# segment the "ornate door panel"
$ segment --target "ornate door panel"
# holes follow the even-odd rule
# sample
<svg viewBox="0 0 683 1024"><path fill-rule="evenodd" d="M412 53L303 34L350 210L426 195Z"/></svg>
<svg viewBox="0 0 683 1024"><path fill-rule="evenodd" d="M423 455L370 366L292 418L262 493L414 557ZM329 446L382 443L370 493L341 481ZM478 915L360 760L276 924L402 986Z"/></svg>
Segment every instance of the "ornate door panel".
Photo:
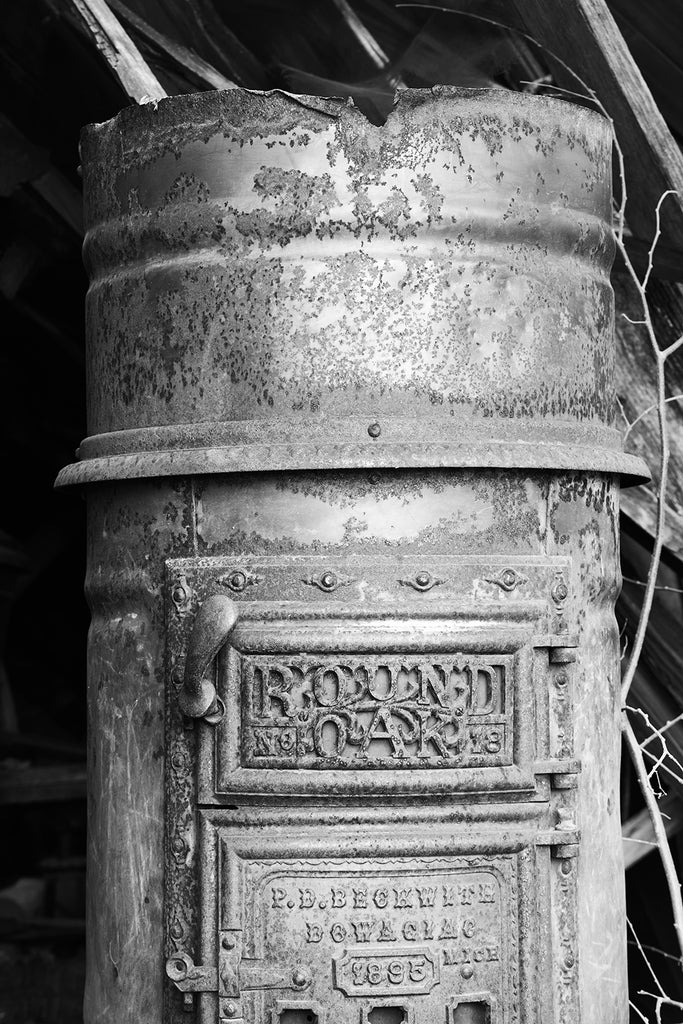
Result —
<svg viewBox="0 0 683 1024"><path fill-rule="evenodd" d="M188 998L200 994L202 1021L296 1022L453 1024L570 1021L575 995L573 981L575 856L578 842L572 800L578 768L572 751L570 677L576 644L565 618L568 561L539 557L525 560L441 560L438 565L404 565L388 559L365 564L312 559L176 560L168 563L169 667L175 690L182 692L183 668L203 662L217 694L207 719L189 731L172 697L168 720L174 740L169 773L169 976ZM200 616L215 594L229 595L228 629ZM564 942L569 967L553 979L551 948Z"/></svg>

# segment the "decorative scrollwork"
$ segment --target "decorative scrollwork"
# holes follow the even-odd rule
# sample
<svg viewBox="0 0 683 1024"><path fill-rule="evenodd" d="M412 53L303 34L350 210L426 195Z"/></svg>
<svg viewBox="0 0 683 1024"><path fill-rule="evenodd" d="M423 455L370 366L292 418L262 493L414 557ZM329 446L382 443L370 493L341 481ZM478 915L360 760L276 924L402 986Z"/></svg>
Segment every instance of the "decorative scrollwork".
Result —
<svg viewBox="0 0 683 1024"><path fill-rule="evenodd" d="M258 585L263 581L263 577L244 569L236 569L223 576L219 577L218 582L232 591L236 593L241 593L249 587Z"/></svg>
<svg viewBox="0 0 683 1024"><path fill-rule="evenodd" d="M551 596L556 605L562 604L567 598L569 594L569 588L565 578L561 572L557 572L555 580L551 589Z"/></svg>
<svg viewBox="0 0 683 1024"><path fill-rule="evenodd" d="M192 604L194 593L192 588L185 574L177 574L172 582L170 595L177 613L182 617L186 615Z"/></svg>
<svg viewBox="0 0 683 1024"><path fill-rule="evenodd" d="M426 571L420 571L413 577L409 578L399 579L398 582L401 586L408 586L417 591L424 592L431 590L433 587L442 585L449 581L444 578L435 577Z"/></svg>
<svg viewBox="0 0 683 1024"><path fill-rule="evenodd" d="M499 587L506 592L510 592L523 585L528 582L528 577L523 574L514 568L509 567L502 570L495 576L483 576L484 580Z"/></svg>
<svg viewBox="0 0 683 1024"><path fill-rule="evenodd" d="M305 585L314 586L324 592L332 592L341 587L345 587L357 582L355 578L341 576L330 570L325 570L317 576L304 577L300 579Z"/></svg>

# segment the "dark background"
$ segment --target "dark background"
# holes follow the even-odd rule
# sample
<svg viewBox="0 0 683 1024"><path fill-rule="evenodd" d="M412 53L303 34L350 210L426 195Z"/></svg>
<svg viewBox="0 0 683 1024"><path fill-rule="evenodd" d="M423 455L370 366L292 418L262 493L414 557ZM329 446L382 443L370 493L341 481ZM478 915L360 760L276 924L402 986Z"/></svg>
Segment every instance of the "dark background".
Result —
<svg viewBox="0 0 683 1024"><path fill-rule="evenodd" d="M7 1024L74 1024L81 1019L86 828L85 733L87 609L81 592L85 566L85 505L81 492L53 490L53 481L86 434L83 305L87 283L80 256L82 237L78 140L81 125L110 118L130 101L69 0L6 0L0 8L0 390L3 499L0 523L0 829L0 1023ZM208 88L203 75L172 51L180 42L229 79L249 88L352 95L371 119L382 121L398 83L421 88L440 83L537 91L558 80L552 58L512 29L521 25L517 6L501 0L462 0L459 13L396 5L388 0L354 0L351 11L335 0L225 0L110 0L116 12L169 94ZM677 456L683 430L673 409L674 459L669 538L654 613L652 628L633 691L634 724L642 737L647 732L644 713L659 727L683 714L682 669L683 466ZM612 0L611 9L676 140L683 134L682 6L679 0ZM665 884L657 855L645 856L627 870L629 917L669 996L683 1001L683 985ZM623 569L627 582L617 610L625 648L634 634L652 541L652 490L634 496L623 521ZM666 344L683 331L683 259L674 239L663 239L651 293L655 318ZM630 417L654 401L652 366L643 339L619 332L618 391ZM668 752L654 782L665 796L675 857L681 862L683 728L678 721L667 732ZM632 1000L652 1020L652 1000L637 994L655 985L630 934ZM622 812L635 829L644 804L626 757L622 773ZM631 247L635 259L649 244L634 213ZM683 392L680 360L671 367L670 395ZM377 45L374 58L368 50L368 37ZM662 1021L681 1020L676 1011Z"/></svg>

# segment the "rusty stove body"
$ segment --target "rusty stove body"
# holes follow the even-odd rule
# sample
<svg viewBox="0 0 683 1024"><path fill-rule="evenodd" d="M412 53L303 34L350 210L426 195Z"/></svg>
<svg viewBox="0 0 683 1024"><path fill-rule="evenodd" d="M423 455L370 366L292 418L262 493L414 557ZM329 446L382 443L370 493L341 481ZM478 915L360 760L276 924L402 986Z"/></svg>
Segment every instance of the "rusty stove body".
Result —
<svg viewBox="0 0 683 1024"><path fill-rule="evenodd" d="M168 99L85 130L83 150L87 230L90 436L61 482L89 485L90 803L87 1022L181 1024L192 1011L200 1024L592 1024L625 1024L627 1013L623 892L618 803L618 649L613 607L618 587L618 480L645 474L643 463L622 453L613 418L609 128L595 113L560 102L499 92L442 89L404 93L384 128L373 127L347 102L235 91Z"/></svg>

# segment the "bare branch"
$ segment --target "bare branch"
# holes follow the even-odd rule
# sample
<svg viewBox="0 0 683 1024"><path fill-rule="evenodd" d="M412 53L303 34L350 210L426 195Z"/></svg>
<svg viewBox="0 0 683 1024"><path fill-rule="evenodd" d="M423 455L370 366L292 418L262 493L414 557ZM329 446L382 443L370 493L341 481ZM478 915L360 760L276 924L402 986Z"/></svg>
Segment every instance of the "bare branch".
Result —
<svg viewBox="0 0 683 1024"><path fill-rule="evenodd" d="M681 964L683 964L683 904L680 885L666 835L665 827L656 798L649 783L649 779L642 752L625 711L622 715L622 731L632 759L639 784L652 821L671 901L674 919L674 924L681 953ZM663 993L658 981L659 990Z"/></svg>

